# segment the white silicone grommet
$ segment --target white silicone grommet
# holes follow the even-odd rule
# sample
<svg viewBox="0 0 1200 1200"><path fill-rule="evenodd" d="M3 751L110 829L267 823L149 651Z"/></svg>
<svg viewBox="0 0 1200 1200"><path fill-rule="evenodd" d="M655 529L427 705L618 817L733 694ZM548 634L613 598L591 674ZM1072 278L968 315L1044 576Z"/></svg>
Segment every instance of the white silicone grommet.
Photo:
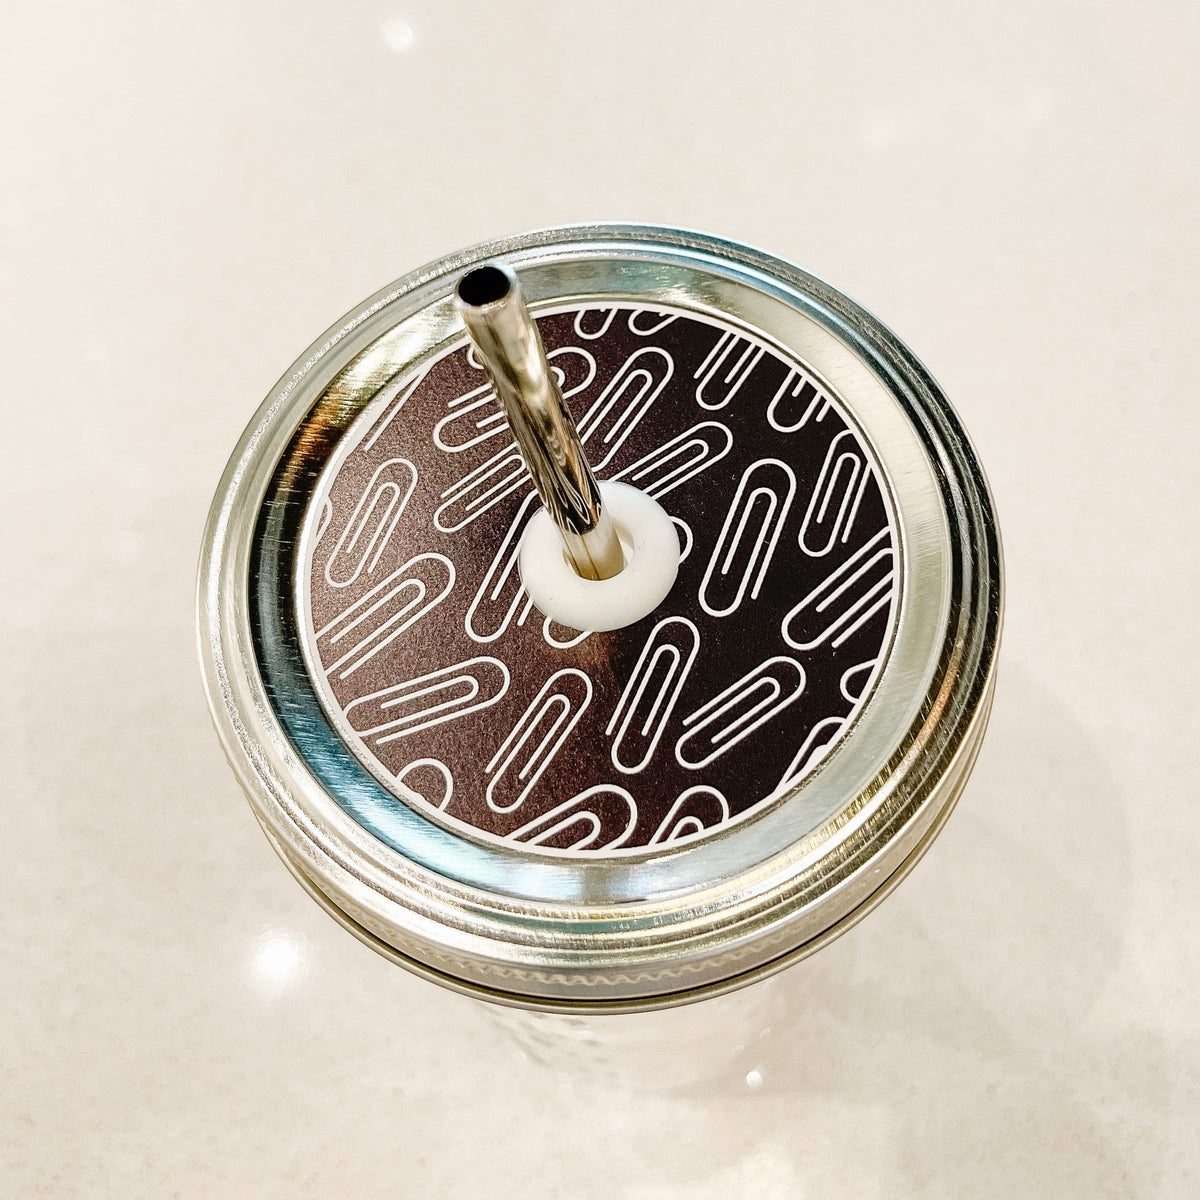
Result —
<svg viewBox="0 0 1200 1200"><path fill-rule="evenodd" d="M519 570L523 586L537 608L553 621L576 630L603 631L625 627L648 615L665 599L676 579L680 557L679 537L671 519L653 499L636 488L621 483L600 482L601 501L614 522L627 560L624 569L613 578L598 581L581 578L567 562L559 532L544 507L538 510L525 528L519 554Z"/></svg>

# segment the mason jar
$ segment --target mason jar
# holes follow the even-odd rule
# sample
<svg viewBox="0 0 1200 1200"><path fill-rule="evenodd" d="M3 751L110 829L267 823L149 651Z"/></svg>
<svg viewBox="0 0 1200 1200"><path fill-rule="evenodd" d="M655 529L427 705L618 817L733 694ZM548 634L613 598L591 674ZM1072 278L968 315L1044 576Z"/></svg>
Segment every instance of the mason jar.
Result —
<svg viewBox="0 0 1200 1200"><path fill-rule="evenodd" d="M319 338L291 367L249 423L222 477L205 532L198 588L199 645L209 704L228 758L266 835L299 883L347 930L406 970L484 1002L529 1051L570 1071L634 1071L650 1082L733 1071L753 1083L773 1027L789 1019L790 968L845 931L888 895L938 835L970 773L990 711L1002 607L1001 550L988 484L959 420L927 370L881 322L828 284L764 252L702 234L655 226L595 224L542 230L454 253L387 286ZM641 621L606 633L570 628L542 615L522 587L517 554L538 497L453 301L464 272L494 260L515 271L596 476L638 488L662 506L679 534L679 575L665 600Z"/></svg>

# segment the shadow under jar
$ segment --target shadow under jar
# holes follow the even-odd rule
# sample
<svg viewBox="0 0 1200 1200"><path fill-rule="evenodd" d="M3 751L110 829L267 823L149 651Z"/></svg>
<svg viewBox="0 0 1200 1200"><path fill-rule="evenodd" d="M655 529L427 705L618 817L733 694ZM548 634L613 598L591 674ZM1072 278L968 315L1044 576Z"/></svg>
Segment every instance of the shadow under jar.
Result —
<svg viewBox="0 0 1200 1200"><path fill-rule="evenodd" d="M743 1048L761 1014L762 981L836 937L890 892L937 835L972 769L990 707L1002 606L1000 545L987 483L959 421L929 374L884 326L831 286L765 253L701 234L643 225L588 225L537 231L454 254L397 281L327 332L287 373L245 431L219 486L205 534L198 595L200 654L216 729L262 826L298 881L351 932L397 963L444 986L537 1015L515 1020L528 1046L608 1045L620 1015L655 1010L653 1043ZM680 541L676 582L650 615L603 633L561 625L534 607L517 569L522 537L542 503L454 301L464 274L499 259L518 276L554 378L600 488L620 482L652 498L671 520Z"/></svg>

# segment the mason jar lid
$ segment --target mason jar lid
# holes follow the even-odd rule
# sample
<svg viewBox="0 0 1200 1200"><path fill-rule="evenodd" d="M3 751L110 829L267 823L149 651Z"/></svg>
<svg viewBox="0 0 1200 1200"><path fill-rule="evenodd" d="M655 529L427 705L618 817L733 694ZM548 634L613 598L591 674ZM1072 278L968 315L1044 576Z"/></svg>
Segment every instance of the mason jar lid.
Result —
<svg viewBox="0 0 1200 1200"><path fill-rule="evenodd" d="M701 234L641 225L584 225L537 231L458 252L404 277L348 315L300 357L251 421L225 471L206 526L198 589L199 644L209 701L225 751L268 837L299 881L348 929L396 962L445 985L499 1002L549 1009L616 1011L679 1004L747 984L821 947L886 895L922 855L948 815L974 763L990 707L1003 597L998 532L985 478L956 415L929 374L892 332L830 285L766 253ZM675 587L653 614L623 629L591 634L544 619L522 589L515 556L538 500L453 303L463 272L498 258L515 270L597 476L636 487L659 502L678 530L681 560Z"/></svg>

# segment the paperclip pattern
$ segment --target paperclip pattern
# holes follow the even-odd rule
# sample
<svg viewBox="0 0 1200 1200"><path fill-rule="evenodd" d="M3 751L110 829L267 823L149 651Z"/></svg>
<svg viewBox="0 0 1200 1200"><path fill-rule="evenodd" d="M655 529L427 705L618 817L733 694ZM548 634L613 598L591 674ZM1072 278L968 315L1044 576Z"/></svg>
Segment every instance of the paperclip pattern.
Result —
<svg viewBox="0 0 1200 1200"><path fill-rule="evenodd" d="M804 784L839 747L887 666L888 645L900 602L900 542L880 468L841 396L809 366L748 331L702 314L612 302L562 308L537 318L547 352L599 477L639 486L663 505L679 532L682 557L676 586L657 612L625 630L594 634L554 625L533 607L518 575L519 538L540 503L473 351L463 342L386 389L345 436L346 449L317 487L302 549L301 610L321 703L355 755L404 803L462 833L556 854L672 853Z"/></svg>

